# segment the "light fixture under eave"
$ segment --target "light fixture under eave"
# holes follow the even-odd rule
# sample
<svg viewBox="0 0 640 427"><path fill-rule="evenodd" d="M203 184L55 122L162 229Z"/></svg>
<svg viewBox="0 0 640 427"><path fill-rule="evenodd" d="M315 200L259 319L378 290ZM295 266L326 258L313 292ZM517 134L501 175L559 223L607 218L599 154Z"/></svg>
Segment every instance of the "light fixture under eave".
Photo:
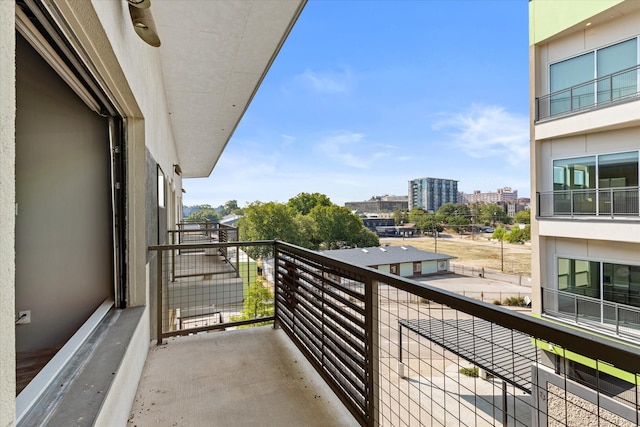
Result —
<svg viewBox="0 0 640 427"><path fill-rule="evenodd" d="M174 170L177 175L181 175L182 173L182 172L181 168L179 164L174 164L173 167L174 165Z"/></svg>
<svg viewBox="0 0 640 427"><path fill-rule="evenodd" d="M129 11L134 29L140 38L148 44L154 47L159 47L161 44L150 9L142 9L129 4Z"/></svg>
<svg viewBox="0 0 640 427"><path fill-rule="evenodd" d="M137 8L145 9L149 8L151 4L151 0L126 0L129 4Z"/></svg>

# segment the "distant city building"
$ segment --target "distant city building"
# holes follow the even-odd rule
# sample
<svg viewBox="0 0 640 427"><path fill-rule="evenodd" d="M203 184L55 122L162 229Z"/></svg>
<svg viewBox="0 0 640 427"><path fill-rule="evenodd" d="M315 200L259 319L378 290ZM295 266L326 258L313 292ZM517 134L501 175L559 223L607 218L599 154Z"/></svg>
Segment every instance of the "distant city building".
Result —
<svg viewBox="0 0 640 427"><path fill-rule="evenodd" d="M494 203L512 201L518 199L518 190L512 191L511 187L506 187L499 189L495 192L481 192L480 190L476 190L472 193L466 193L460 192L458 195L458 203L470 204L479 203Z"/></svg>
<svg viewBox="0 0 640 427"><path fill-rule="evenodd" d="M530 210L530 199L526 198L517 198L519 199L496 202L495 204L502 207L506 214L510 217L514 217L516 213L525 210Z"/></svg>
<svg viewBox="0 0 640 427"><path fill-rule="evenodd" d="M376 196L367 201L355 202L346 202L344 206L352 210L361 213L372 214L391 213L395 210L408 210L408 196L395 196L385 195L383 196Z"/></svg>
<svg viewBox="0 0 640 427"><path fill-rule="evenodd" d="M447 203L457 203L458 199L457 180L434 178L429 177L410 180L408 186L409 199L408 208L410 210L416 207L421 208L429 212L433 212L438 211L439 207Z"/></svg>

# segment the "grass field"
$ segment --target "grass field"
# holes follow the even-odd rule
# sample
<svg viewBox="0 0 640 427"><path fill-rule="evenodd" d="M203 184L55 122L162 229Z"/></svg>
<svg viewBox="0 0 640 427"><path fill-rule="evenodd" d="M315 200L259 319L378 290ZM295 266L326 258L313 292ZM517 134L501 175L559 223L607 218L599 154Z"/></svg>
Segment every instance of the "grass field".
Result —
<svg viewBox="0 0 640 427"><path fill-rule="evenodd" d="M442 234L437 240L437 252L457 257L451 262L465 265L490 269L499 271L501 267L501 245L499 241L490 241L487 236L475 236L474 240L469 236L458 237L447 234ZM525 276L531 276L531 251L529 246L504 242L504 272L511 274L521 274ZM380 238L381 245L404 246L409 245L425 251L435 252L435 239L430 236L421 237L408 238Z"/></svg>

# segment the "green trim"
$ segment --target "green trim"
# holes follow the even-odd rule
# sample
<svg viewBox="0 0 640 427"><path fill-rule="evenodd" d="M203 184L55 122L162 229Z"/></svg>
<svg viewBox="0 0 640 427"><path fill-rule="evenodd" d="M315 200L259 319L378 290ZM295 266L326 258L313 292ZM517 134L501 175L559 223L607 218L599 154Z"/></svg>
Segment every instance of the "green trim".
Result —
<svg viewBox="0 0 640 427"><path fill-rule="evenodd" d="M640 383L640 374L636 374L617 368L603 360L598 361L578 354L552 343L532 337L532 344L545 351L598 370L635 385ZM536 313L531 315L554 324L561 325L570 329L578 331L619 343L627 345L640 349L640 346L619 340L609 336L597 333L584 329L546 318Z"/></svg>
<svg viewBox="0 0 640 427"><path fill-rule="evenodd" d="M563 1L533 0L529 2L529 41L530 45L534 45L578 24L588 22L588 19L609 9L625 1L626 0L579 0Z"/></svg>

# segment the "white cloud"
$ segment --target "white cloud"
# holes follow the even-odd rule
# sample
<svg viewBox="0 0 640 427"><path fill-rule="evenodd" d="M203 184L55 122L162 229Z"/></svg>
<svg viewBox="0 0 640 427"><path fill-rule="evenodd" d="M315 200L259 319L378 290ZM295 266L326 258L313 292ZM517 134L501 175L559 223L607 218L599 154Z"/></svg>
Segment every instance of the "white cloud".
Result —
<svg viewBox="0 0 640 427"><path fill-rule="evenodd" d="M298 78L306 84L310 85L316 92L329 94L342 93L349 93L354 83L354 79L353 75L348 67L344 67L338 72L326 72L314 71L310 69L305 70Z"/></svg>
<svg viewBox="0 0 640 427"><path fill-rule="evenodd" d="M438 121L434 123L433 129L444 131L450 138L450 142L456 145L463 153L475 158L502 157L513 166L521 166L528 163L529 153L529 121L528 117L507 112L503 108L494 106L473 106L469 111L458 114L444 114L438 115Z"/></svg>
<svg viewBox="0 0 640 427"><path fill-rule="evenodd" d="M281 137L283 142L283 146L285 146L285 147L291 144L296 141L297 138L293 136L285 134L282 134Z"/></svg>
<svg viewBox="0 0 640 427"><path fill-rule="evenodd" d="M360 143L365 138L364 134L347 131L343 131L335 135L327 137L318 142L315 148L316 151L323 154L332 160L350 167L361 169L365 169L369 167L369 162L364 155L365 152L359 148L361 144Z"/></svg>

